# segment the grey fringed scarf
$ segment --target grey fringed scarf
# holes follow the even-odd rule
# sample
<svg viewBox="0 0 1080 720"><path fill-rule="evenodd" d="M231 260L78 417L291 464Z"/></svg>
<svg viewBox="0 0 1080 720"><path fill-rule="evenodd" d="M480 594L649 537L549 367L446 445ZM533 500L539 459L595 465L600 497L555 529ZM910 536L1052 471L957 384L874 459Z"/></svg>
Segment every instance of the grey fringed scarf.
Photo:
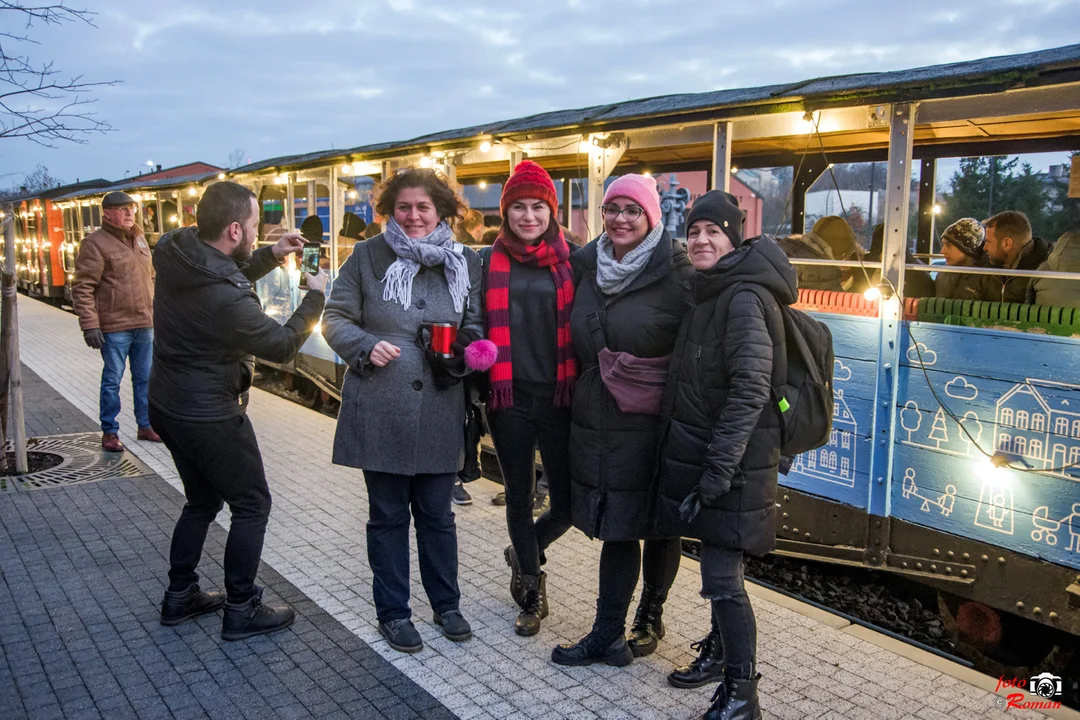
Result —
<svg viewBox="0 0 1080 720"><path fill-rule="evenodd" d="M430 234L422 238L409 238L394 219L390 217L384 229L384 238L398 258L388 269L384 278L383 300L399 302L406 308L410 308L412 284L421 266L428 267L443 266L443 270L456 312L462 311L470 289L470 283L467 262L463 254L455 251L453 232L446 221L441 221Z"/></svg>
<svg viewBox="0 0 1080 720"><path fill-rule="evenodd" d="M597 240L597 282L604 295L615 295L631 284L645 268L664 231L664 226L658 222L645 238L640 245L625 255L621 262L615 260L613 244L605 231Z"/></svg>

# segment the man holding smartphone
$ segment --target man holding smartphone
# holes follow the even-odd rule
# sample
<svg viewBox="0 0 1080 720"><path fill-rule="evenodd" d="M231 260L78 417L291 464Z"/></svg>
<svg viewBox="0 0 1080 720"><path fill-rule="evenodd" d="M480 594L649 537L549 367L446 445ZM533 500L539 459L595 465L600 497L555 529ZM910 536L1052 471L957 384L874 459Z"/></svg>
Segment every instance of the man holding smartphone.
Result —
<svg viewBox="0 0 1080 720"><path fill-rule="evenodd" d="M154 363L150 379L149 400L151 421L173 456L187 499L172 538L169 583L161 609L161 624L172 625L225 606L222 639L237 640L288 627L295 617L291 608L266 606L261 603L262 590L255 583L271 501L259 447L246 411L254 370L253 356L284 364L293 359L318 322L325 303L326 271L305 275L308 292L291 318L283 326L264 314L252 283L280 267L289 254L302 252L305 240L298 234L286 234L276 244L253 250L261 221L255 194L238 183L224 181L208 186L197 208L197 228L181 228L165 235L155 248L153 259L156 271ZM209 525L226 502L231 510L231 522L224 558L226 595L200 590L197 569Z"/></svg>

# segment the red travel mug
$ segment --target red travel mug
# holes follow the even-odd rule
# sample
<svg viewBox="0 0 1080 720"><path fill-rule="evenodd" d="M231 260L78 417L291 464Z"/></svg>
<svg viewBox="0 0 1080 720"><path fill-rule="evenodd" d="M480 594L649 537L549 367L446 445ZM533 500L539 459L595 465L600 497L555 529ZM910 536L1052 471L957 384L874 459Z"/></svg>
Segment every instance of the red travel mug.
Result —
<svg viewBox="0 0 1080 720"><path fill-rule="evenodd" d="M457 323L431 323L431 346L434 352L444 358L449 359L454 356L451 346L456 341L457 333Z"/></svg>

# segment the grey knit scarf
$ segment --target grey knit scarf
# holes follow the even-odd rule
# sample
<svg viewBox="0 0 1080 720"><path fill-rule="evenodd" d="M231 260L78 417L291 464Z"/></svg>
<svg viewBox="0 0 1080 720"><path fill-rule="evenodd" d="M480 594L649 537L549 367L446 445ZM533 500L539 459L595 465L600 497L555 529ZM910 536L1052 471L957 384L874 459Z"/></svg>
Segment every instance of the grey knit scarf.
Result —
<svg viewBox="0 0 1080 720"><path fill-rule="evenodd" d="M421 266L428 267L442 266L456 312L461 312L469 293L470 283L467 262L463 254L455 250L453 232L446 221L441 221L430 234L422 238L409 238L394 219L389 218L384 229L384 238L397 257L388 269L384 278L383 300L399 302L406 308L410 308L412 284Z"/></svg>
<svg viewBox="0 0 1080 720"><path fill-rule="evenodd" d="M665 231L663 224L657 223L645 238L642 243L624 256L621 262L615 260L613 244L605 231L597 240L597 281L602 292L607 295L614 295L622 291L638 277L647 265L653 251Z"/></svg>

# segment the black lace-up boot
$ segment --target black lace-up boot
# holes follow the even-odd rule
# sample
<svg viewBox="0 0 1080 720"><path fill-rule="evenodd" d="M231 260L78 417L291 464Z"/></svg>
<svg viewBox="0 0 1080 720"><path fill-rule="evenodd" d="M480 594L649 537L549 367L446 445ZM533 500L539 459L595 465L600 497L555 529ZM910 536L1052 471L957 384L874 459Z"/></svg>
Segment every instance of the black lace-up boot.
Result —
<svg viewBox="0 0 1080 720"><path fill-rule="evenodd" d="M524 600L521 611L515 621L515 633L522 636L532 636L539 632L541 625L541 620L548 615L548 604L546 592L546 573L542 573L538 576L522 575L521 577L524 593Z"/></svg>
<svg viewBox="0 0 1080 720"><path fill-rule="evenodd" d="M567 666L582 666L602 662L615 667L622 667L630 664L633 660L634 656L624 636L625 626L625 606L622 618L601 601L597 601L598 611L592 630L583 638L575 644L561 644L552 650L552 661L557 664Z"/></svg>
<svg viewBox="0 0 1080 720"><path fill-rule="evenodd" d="M658 645L658 641L664 637L665 631L662 619L663 605L666 599L666 593L662 594L648 584L644 584L633 624L628 637L628 643L635 657L647 656L655 651Z"/></svg>
<svg viewBox="0 0 1080 720"><path fill-rule="evenodd" d="M717 628L714 622L708 637L691 644L691 649L699 651L698 657L687 665L678 668L668 675L668 682L675 687L689 689L698 688L713 682L722 681L724 676L724 654L720 636Z"/></svg>
<svg viewBox="0 0 1080 720"><path fill-rule="evenodd" d="M255 595L244 603L232 603L226 602L221 635L223 640L238 640L272 632L289 627L295 621L295 613L290 607L263 605L262 600L263 588L257 586Z"/></svg>
<svg viewBox="0 0 1080 720"><path fill-rule="evenodd" d="M225 595L220 592L203 592L197 583L192 583L187 589L180 591L166 591L162 605L160 623L166 626L173 626L202 614L214 612L225 604Z"/></svg>
<svg viewBox="0 0 1080 720"><path fill-rule="evenodd" d="M707 712L703 715L702 720L762 720L763 716L758 701L757 688L761 675L753 672L751 679L741 679L728 676L725 683L721 684L714 693L712 705Z"/></svg>

